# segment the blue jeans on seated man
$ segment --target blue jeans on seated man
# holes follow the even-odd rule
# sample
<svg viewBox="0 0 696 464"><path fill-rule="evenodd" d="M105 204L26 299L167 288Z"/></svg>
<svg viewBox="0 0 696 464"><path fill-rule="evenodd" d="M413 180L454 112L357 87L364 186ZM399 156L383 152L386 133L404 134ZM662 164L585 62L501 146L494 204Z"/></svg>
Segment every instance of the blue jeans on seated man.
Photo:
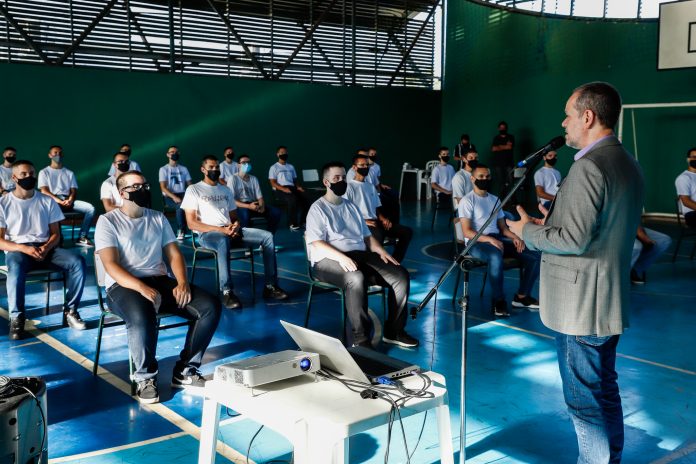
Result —
<svg viewBox="0 0 696 464"><path fill-rule="evenodd" d="M645 227L644 229L649 238L656 243L649 247L644 245L640 240L635 239L632 253L631 264L631 269L635 271L638 275L642 275L657 259L662 254L668 249L672 241L668 235Z"/></svg>
<svg viewBox="0 0 696 464"><path fill-rule="evenodd" d="M177 227L177 231L186 231L185 212L180 208L181 203L177 203L169 197L163 196L164 203L167 207L174 208L176 217ZM180 200L183 199L183 193L179 194L174 193L179 197Z"/></svg>
<svg viewBox="0 0 696 464"><path fill-rule="evenodd" d="M5 259L8 270L6 282L8 303L10 319L14 319L25 312L25 298L26 276L30 271L49 269L66 272L66 306L63 310L72 309L78 309L85 283L85 262L83 257L57 247L50 251L43 261L38 261L21 252L7 252ZM40 243L26 245L40 246Z"/></svg>
<svg viewBox="0 0 696 464"><path fill-rule="evenodd" d="M513 242L509 239L499 234L490 234L490 236L497 239L503 243L504 247L503 252L491 244L478 242L471 248L470 253L474 257L483 261L487 262L488 279L491 285L493 301L503 300L505 297L503 285L504 278L503 259L509 257L513 257L522 260L522 277L517 293L521 295L529 295L535 283L539 279L540 269L541 252L533 251L526 248L519 254L515 248Z"/></svg>
<svg viewBox="0 0 696 464"><path fill-rule="evenodd" d="M220 291L228 290L232 290L233 286L232 281L229 275L229 252L230 248L248 247L255 248L262 247L264 266L265 284L277 285L277 273L274 242L272 234L268 231L252 228L242 228L243 239L231 239L222 233L216 232L207 232L199 235L199 242L203 247L215 250L217 253L217 261Z"/></svg>
<svg viewBox="0 0 696 464"><path fill-rule="evenodd" d="M568 335L556 333L556 343L560 372L563 384L564 397L575 428L579 450L578 464L595 464L620 463L624 444L623 415L615 366L617 345L619 340L619 335L601 337Z"/></svg>
<svg viewBox="0 0 696 464"><path fill-rule="evenodd" d="M61 206L61 210L64 212L76 212L84 215L79 234L79 238L87 238L90 230L95 211L94 205L80 200L75 200L72 207L67 208ZM64 200L68 197L58 196Z"/></svg>
<svg viewBox="0 0 696 464"><path fill-rule="evenodd" d="M280 209L276 207L268 205L265 205L264 211L261 213L247 208L237 207L237 216L242 227L245 228L249 226L251 218L260 217L265 218L268 223L268 231L275 235L282 213Z"/></svg>
<svg viewBox="0 0 696 464"><path fill-rule="evenodd" d="M160 293L162 300L159 308L155 309L152 303L138 292L115 284L108 289L107 294L109 308L125 321L130 354L135 368L133 374L134 380L140 381L156 377L158 370L156 355L158 333L157 314L162 310L193 322L189 327L180 357L174 368L175 373L190 375L200 367L203 356L217 328L221 312L221 306L219 300L195 285L190 285L192 301L183 308L177 306L172 293L177 284L176 280L164 275L139 278L147 285Z"/></svg>

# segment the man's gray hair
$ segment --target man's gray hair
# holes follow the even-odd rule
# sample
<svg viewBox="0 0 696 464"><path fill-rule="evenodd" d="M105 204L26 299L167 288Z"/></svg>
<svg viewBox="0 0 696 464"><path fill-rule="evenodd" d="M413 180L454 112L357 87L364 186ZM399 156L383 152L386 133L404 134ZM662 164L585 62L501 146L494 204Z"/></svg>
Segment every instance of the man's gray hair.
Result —
<svg viewBox="0 0 696 464"><path fill-rule="evenodd" d="M580 114L586 110L592 111L603 126L607 128L613 129L617 122L621 111L622 105L621 97L618 91L611 84L604 82L592 82L577 87L573 93L579 94L575 103L575 108Z"/></svg>

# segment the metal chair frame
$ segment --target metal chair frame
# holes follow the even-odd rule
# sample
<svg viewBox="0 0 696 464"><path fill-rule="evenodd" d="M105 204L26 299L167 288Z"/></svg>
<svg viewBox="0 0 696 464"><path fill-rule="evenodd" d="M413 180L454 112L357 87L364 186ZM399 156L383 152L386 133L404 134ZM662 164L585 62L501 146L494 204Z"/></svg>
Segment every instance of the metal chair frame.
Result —
<svg viewBox="0 0 696 464"><path fill-rule="evenodd" d="M27 274L26 284L41 283L46 283L46 304L44 314L48 316L50 309L50 287L52 282L62 282L63 286L63 303L62 308L64 308L66 303L66 276L64 271L53 269L41 269L37 270L31 271ZM7 265L2 265L0 268L0 275L4 276L5 280L9 271ZM55 277L56 274L60 274L60 277Z"/></svg>
<svg viewBox="0 0 696 464"><path fill-rule="evenodd" d="M678 226L679 230L679 234L673 255L672 262L675 262L680 247L683 239L686 238L696 237L696 228L692 228L688 226L685 222L684 216L681 212L680 207L680 200L678 195L676 198L676 213ZM690 256L690 260L693 260L696 253L696 239L694 242L693 247Z"/></svg>

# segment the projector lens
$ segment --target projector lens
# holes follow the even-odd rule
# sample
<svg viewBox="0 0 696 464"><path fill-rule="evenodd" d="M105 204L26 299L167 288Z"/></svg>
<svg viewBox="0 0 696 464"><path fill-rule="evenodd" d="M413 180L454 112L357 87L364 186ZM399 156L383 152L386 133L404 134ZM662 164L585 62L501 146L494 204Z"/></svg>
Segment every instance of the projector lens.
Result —
<svg viewBox="0 0 696 464"><path fill-rule="evenodd" d="M312 365L311 360L307 358L303 358L300 362L299 365L301 370L305 372L309 370L310 369Z"/></svg>

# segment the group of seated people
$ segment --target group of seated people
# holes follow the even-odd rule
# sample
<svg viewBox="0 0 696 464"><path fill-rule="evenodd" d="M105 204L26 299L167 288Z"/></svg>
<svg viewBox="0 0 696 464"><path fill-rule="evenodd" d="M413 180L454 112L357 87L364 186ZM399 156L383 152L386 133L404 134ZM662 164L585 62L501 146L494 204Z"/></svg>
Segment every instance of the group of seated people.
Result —
<svg viewBox="0 0 696 464"><path fill-rule="evenodd" d="M235 158L233 148L226 148L224 162L211 155L202 158L199 169L202 180L193 184L190 171L180 164L178 147L167 149L167 164L160 169L158 179L165 204L176 210L176 235L164 213L152 209L151 187L125 145L114 156L108 178L102 183L101 196L106 213L98 217L93 245L88 236L95 208L76 199L77 187L74 174L62 165L65 157L60 146L49 147L50 164L37 174L33 162L16 159L16 149L5 148L0 173L0 247L6 254L10 339L19 340L25 336L25 285L28 272L54 265L66 274L66 294L62 324L81 331L87 328L78 311L85 283L85 258L62 248L60 225L66 211L81 211L85 216L76 245L94 246L106 272L107 304L126 324L139 402L158 402L156 348L158 311L162 308L193 321L171 380L175 388L200 387L204 381L198 369L219 321L221 307L241 308L241 300L234 294L228 259L230 248L243 246L262 249L265 279L263 298L283 301L289 296L279 285L274 238L281 212L264 202L258 179L251 174L251 159L247 154ZM389 310L382 341L402 347L418 347L418 340L406 332L406 306L410 288L410 273L401 265L414 232L387 212L392 190L380 182L375 155L359 149L348 171L341 162L326 163L320 174L325 193L311 205L304 197L293 166L287 163L287 148L278 148L278 161L268 172L272 187L296 203L288 222L298 228L304 224L308 256L315 277L343 289L354 345L369 346L371 325L367 312L367 289L376 283L387 288ZM526 248L524 241L509 230L501 212L470 251L474 257L487 262L492 291L491 309L497 317L509 316L503 283L503 257L517 257L522 265L522 278L511 305L536 310L539 302L530 294L539 276L540 253ZM500 200L491 191L491 169L480 163L473 147L462 158L462 168L453 175L446 149L441 149L437 183L452 196L464 241L474 238ZM178 243L187 227L194 232L200 245L217 252L218 296L189 283L185 260ZM669 237L653 230L638 228L631 273L641 274L670 244ZM688 152L688 169L677 178L677 190L687 222L693 227L696 210L696 148ZM547 153L537 187L541 208L553 208L553 196L559 186L560 173L553 168L556 153ZM253 217L265 217L268 231L250 226ZM395 241L394 254L387 253L382 243L387 236ZM438 182L450 178L450 189Z"/></svg>

